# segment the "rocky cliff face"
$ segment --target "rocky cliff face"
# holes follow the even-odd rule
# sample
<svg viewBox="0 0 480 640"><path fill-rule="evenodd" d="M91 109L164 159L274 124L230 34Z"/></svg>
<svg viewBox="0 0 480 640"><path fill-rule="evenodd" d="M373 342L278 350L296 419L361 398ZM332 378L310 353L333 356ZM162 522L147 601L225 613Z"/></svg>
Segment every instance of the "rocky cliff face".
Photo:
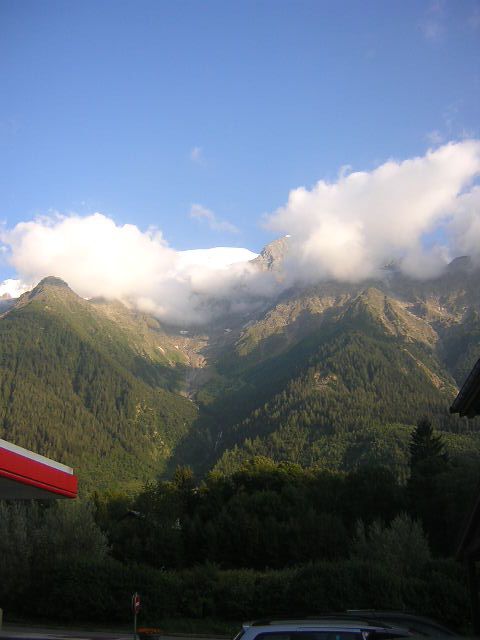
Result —
<svg viewBox="0 0 480 640"><path fill-rule="evenodd" d="M286 257L288 256L289 245L290 243L289 236L285 236L268 244L261 252L259 256L250 262L263 271L274 270L280 270Z"/></svg>

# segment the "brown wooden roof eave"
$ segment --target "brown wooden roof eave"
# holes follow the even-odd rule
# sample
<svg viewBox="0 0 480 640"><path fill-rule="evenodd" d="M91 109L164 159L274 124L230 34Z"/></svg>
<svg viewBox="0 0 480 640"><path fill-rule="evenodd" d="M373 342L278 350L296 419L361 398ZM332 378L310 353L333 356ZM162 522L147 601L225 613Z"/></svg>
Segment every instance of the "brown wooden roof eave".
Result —
<svg viewBox="0 0 480 640"><path fill-rule="evenodd" d="M480 414L480 358L474 366L461 388L450 408L450 413L457 413L461 416L466 416L472 418ZM480 492L468 519L462 530L462 535L456 555L458 560L480 560Z"/></svg>
<svg viewBox="0 0 480 640"><path fill-rule="evenodd" d="M466 559L480 560L480 540L478 533L480 530L480 492L465 525L462 529L462 536L457 549L456 558L459 560L468 560Z"/></svg>
<svg viewBox="0 0 480 640"><path fill-rule="evenodd" d="M461 388L450 408L450 413L457 413L461 416L467 416L468 418L472 418L480 414L480 358L474 366Z"/></svg>

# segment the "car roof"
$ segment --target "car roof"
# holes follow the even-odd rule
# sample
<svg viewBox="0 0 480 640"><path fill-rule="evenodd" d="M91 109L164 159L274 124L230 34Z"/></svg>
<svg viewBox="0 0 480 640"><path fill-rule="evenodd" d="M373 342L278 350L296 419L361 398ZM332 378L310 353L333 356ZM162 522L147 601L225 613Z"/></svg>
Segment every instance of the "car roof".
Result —
<svg viewBox="0 0 480 640"><path fill-rule="evenodd" d="M376 622L390 619L400 623L400 625L407 624L414 628L415 623L422 625L428 626L437 631L441 631L446 635L456 636L456 633L441 623L428 617L418 615L414 613L406 611L384 610L352 610L347 610L346 615L356 619L361 618Z"/></svg>
<svg viewBox="0 0 480 640"><path fill-rule="evenodd" d="M258 629L262 627L271 631L273 627L287 630L293 627L297 628L314 629L337 629L352 630L357 629L368 630L403 631L407 636L409 631L402 627L394 627L381 621L372 622L361 618L357 619L327 616L319 618L284 619L268 620L257 620L243 625L244 630L254 627Z"/></svg>

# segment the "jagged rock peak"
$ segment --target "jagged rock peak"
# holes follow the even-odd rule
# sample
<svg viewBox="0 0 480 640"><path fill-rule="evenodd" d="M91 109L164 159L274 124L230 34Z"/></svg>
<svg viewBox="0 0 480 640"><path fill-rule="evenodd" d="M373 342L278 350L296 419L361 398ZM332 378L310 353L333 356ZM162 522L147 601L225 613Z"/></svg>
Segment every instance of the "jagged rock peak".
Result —
<svg viewBox="0 0 480 640"><path fill-rule="evenodd" d="M290 240L290 236L288 235L277 239L265 246L258 257L251 262L263 270L274 270L280 268L289 250Z"/></svg>
<svg viewBox="0 0 480 640"><path fill-rule="evenodd" d="M62 287L69 288L69 285L62 279L58 277L54 276L47 276L40 281L37 286L38 287L47 285L50 286Z"/></svg>
<svg viewBox="0 0 480 640"><path fill-rule="evenodd" d="M41 299L48 299L53 298L57 299L78 298L77 294L72 291L67 283L60 278L53 276L44 277L31 291L28 291L20 296L18 300L17 306L22 306L32 300L40 298Z"/></svg>

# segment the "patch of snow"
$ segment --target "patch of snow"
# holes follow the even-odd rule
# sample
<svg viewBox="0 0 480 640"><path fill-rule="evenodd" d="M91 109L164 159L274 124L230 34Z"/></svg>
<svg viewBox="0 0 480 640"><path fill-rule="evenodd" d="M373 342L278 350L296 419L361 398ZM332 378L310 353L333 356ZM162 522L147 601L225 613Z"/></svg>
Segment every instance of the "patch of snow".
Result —
<svg viewBox="0 0 480 640"><path fill-rule="evenodd" d="M177 253L179 263L180 267L186 267L198 265L216 269L222 269L226 268L230 265L237 263L250 261L256 258L259 254L253 252L245 248L227 247L215 247L208 249L197 249L181 251Z"/></svg>

